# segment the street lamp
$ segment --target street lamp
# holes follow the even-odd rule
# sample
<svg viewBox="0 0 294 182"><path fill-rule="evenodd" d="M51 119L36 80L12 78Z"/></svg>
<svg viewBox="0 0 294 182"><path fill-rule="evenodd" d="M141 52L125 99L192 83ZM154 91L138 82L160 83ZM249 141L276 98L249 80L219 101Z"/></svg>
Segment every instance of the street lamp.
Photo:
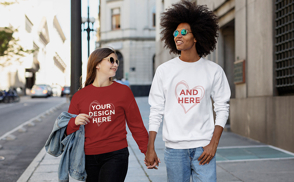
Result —
<svg viewBox="0 0 294 182"><path fill-rule="evenodd" d="M96 31L92 28L95 27L93 25L95 22L95 18L93 17L90 18L89 15L89 2L88 0L87 14L87 18L83 17L82 18L82 24L85 25L83 24L88 23L88 27L82 30L85 31L87 32L88 50L88 58L90 54L90 32L92 31ZM92 27L91 29L90 27L90 23L92 23Z"/></svg>

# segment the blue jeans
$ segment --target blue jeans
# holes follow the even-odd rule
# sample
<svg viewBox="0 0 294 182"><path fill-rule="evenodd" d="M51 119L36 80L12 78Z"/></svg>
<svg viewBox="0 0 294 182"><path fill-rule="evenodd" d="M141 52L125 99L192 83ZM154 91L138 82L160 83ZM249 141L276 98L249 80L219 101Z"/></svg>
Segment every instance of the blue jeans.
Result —
<svg viewBox="0 0 294 182"><path fill-rule="evenodd" d="M210 164L200 165L198 159L203 152L203 147L188 149L176 149L168 148L166 147L164 155L165 164L166 164L168 182L190 182L190 178L192 174L192 176L193 182L216 182L216 160L214 156L209 163Z"/></svg>

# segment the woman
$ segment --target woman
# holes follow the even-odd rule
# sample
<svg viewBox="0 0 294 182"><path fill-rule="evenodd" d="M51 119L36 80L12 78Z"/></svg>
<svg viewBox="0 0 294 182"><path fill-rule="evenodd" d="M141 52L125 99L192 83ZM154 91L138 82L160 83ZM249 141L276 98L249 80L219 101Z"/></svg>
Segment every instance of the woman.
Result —
<svg viewBox="0 0 294 182"><path fill-rule="evenodd" d="M127 172L129 151L128 153L126 134L126 122L142 153L146 154L148 139L148 134L145 128L137 105L134 97L130 89L126 86L111 80L115 75L119 65L119 61L114 50L107 48L101 48L92 52L89 58L87 68L87 74L85 87L80 90L73 95L68 113L79 115L69 121L66 131L68 135L78 130L81 125L85 125L85 143L84 148L86 157L86 162L85 169L87 173L87 182L117 182L124 181Z"/></svg>

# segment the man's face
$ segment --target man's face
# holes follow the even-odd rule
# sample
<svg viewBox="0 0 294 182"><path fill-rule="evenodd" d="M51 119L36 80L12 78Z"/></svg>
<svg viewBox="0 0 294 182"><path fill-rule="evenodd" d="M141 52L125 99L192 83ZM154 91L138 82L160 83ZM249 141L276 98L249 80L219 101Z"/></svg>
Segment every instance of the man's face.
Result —
<svg viewBox="0 0 294 182"><path fill-rule="evenodd" d="M192 48L196 49L195 48L196 44L196 40L193 35L191 29L190 25L187 23L183 23L179 24L176 30L178 31L178 32L177 36L174 36L174 40L176 45L176 47L179 51L183 51L188 50ZM183 33L186 32L186 35L182 35L181 32ZM185 29L184 31L182 30Z"/></svg>

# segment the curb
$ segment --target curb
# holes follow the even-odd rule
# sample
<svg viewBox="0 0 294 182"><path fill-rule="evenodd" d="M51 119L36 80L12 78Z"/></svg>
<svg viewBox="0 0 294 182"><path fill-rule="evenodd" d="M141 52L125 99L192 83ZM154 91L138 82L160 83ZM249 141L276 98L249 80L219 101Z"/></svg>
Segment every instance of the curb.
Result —
<svg viewBox="0 0 294 182"><path fill-rule="evenodd" d="M18 180L16 181L19 182L28 182L28 181L32 175L44 158L46 154L46 151L44 146L34 159L22 174ZM32 122L37 119L38 119L47 113L62 106L62 105L66 103L67 102L63 102L58 105L49 109L37 116L24 123L20 125L14 129L8 132L2 136L1 135L0 140L4 138L10 134L14 132L23 126L27 125L28 123Z"/></svg>
<svg viewBox="0 0 294 182"><path fill-rule="evenodd" d="M60 103L60 104L49 109L35 117L21 124L15 128L1 136L0 135L0 140L2 140L6 138L6 137L10 135L14 132L20 129L36 120L38 120L38 119L46 114L52 110L56 109L60 107L67 102L64 102Z"/></svg>
<svg viewBox="0 0 294 182"><path fill-rule="evenodd" d="M43 147L41 151L39 153L30 164L20 177L17 181L18 182L28 182L28 181L34 172L37 168L44 158L46 154L45 148Z"/></svg>

